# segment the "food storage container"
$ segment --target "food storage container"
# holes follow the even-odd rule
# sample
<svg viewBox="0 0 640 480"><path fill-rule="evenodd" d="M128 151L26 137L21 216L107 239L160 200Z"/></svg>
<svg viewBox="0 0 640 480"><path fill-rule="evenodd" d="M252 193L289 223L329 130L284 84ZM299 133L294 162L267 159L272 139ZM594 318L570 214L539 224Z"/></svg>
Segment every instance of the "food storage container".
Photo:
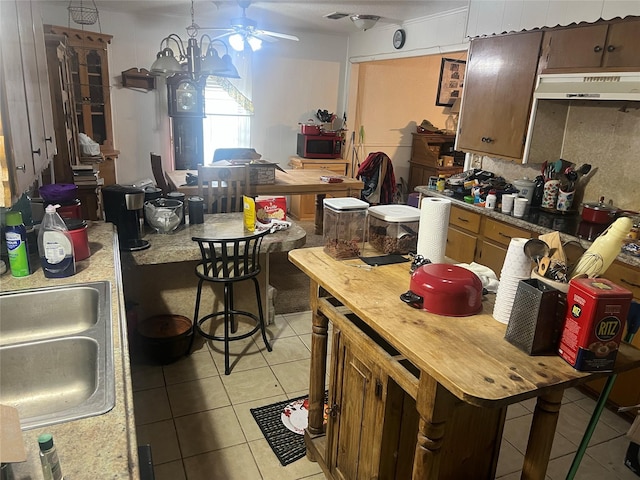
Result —
<svg viewBox="0 0 640 480"><path fill-rule="evenodd" d="M417 236L419 224L420 209L412 206L396 204L375 206L368 209L368 240L370 245L380 252L387 254L405 254L416 251L417 245Z"/></svg>
<svg viewBox="0 0 640 480"><path fill-rule="evenodd" d="M364 245L367 210L369 205L365 202L355 198L350 197L346 198L323 198L323 237L325 253L337 259L344 259L355 258L359 256Z"/></svg>

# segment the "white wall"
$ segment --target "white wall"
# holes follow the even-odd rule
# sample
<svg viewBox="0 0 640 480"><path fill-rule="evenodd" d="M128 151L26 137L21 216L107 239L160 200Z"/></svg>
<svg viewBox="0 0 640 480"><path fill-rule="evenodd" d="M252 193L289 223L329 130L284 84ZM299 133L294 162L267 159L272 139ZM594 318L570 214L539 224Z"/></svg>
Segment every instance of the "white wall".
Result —
<svg viewBox="0 0 640 480"><path fill-rule="evenodd" d="M265 157L287 167L289 155L295 155L295 140L299 122L305 121L311 113L321 108L333 111L341 117L342 91L347 44L346 37L300 34L300 42L280 41L264 46L262 50L254 55L253 99L256 112L252 127L252 146ZM120 151L117 167L117 181L124 184L144 178L152 178L149 152L161 153L166 168L171 157L170 126L166 103L166 87L163 80L158 81L156 90L148 92L129 89L121 87L121 72L133 67L149 69L159 48L161 39L172 32L186 38L186 26L190 24L190 17L172 18L148 15L142 17L102 10L100 14L102 32L114 36L109 49L109 62L115 147ZM68 13L66 7L56 6L43 2L43 23L68 26ZM84 28L97 31L98 24ZM72 28L82 28L73 23Z"/></svg>

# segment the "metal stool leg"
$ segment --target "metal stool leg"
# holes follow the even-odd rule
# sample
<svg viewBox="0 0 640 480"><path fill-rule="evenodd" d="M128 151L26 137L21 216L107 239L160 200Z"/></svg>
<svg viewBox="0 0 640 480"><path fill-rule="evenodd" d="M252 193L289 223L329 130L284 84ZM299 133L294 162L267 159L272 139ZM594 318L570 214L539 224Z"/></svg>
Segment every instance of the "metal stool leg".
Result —
<svg viewBox="0 0 640 480"><path fill-rule="evenodd" d="M198 283L197 294L195 306L195 310L193 320L192 330L191 337L188 350L187 349L187 354L191 354L194 342L197 332L197 326L199 310L203 281L201 278Z"/></svg>
<svg viewBox="0 0 640 480"><path fill-rule="evenodd" d="M233 322L233 314L229 307L232 302L231 298L233 294L232 284L224 283L224 304L225 302L224 311L224 346L225 368L225 375L230 375L229 349L229 332L230 322ZM233 333L233 325L230 326Z"/></svg>
<svg viewBox="0 0 640 480"><path fill-rule="evenodd" d="M260 289L258 280L254 277L252 279L254 283L256 293L256 297L258 306L259 320L260 328L263 340L268 351L271 352L272 348L269 343L266 336L266 332L264 318L263 310L261 300Z"/></svg>

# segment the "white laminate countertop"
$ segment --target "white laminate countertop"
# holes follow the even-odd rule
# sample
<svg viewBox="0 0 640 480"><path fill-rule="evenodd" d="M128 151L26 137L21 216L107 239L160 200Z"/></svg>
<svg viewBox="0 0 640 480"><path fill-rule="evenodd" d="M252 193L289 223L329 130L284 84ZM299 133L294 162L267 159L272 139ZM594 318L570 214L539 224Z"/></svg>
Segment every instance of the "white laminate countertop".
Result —
<svg viewBox="0 0 640 480"><path fill-rule="evenodd" d="M552 232L555 230L514 217L511 215L504 214L497 210L492 210L479 207L473 205L430 189L426 186L419 186L414 189L423 195L450 199L452 203L461 208L481 214L526 230L543 234ZM617 258L619 262L639 268L640 268L640 257L636 257L625 253L620 253ZM577 241L584 247L587 248L593 243L582 238L563 233L559 233L563 242L572 240Z"/></svg>
<svg viewBox="0 0 640 480"><path fill-rule="evenodd" d="M38 451L37 437L43 433L52 433L57 449L65 480L139 479L137 447L126 323L126 316L120 270L120 258L112 223L89 222L88 233L91 255L88 259L77 262L77 273L73 276L61 279L45 279L37 256L31 256L33 274L22 278L14 278L9 271L0 277L0 291L11 291L52 286L76 284L107 280L111 282L113 330L113 354L115 374L115 407L107 413L70 422L24 431L23 438L27 452L27 462L13 464L14 480L39 480L43 478Z"/></svg>

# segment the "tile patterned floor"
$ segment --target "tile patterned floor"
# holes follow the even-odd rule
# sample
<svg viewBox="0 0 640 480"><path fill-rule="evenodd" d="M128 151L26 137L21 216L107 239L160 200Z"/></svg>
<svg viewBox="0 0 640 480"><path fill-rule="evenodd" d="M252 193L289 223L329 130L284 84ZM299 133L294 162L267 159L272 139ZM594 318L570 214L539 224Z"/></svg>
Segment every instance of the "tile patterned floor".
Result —
<svg viewBox="0 0 640 480"><path fill-rule="evenodd" d="M248 409L307 394L310 355L311 313L276 315L275 323L268 328L273 351L267 352L260 336L232 343L232 374L224 376L224 359L219 342L199 343L192 355L167 366L159 366L146 362L133 352L132 373L138 444L151 444L157 480L272 480L324 479L319 466L304 458L283 468L272 452ZM576 476L577 480L639 480L622 463L629 442L624 436L630 425L629 421L605 409ZM564 479L595 404L593 400L573 388L565 393L547 473L547 480ZM519 480L535 399L509 406L496 477L501 480Z"/></svg>

